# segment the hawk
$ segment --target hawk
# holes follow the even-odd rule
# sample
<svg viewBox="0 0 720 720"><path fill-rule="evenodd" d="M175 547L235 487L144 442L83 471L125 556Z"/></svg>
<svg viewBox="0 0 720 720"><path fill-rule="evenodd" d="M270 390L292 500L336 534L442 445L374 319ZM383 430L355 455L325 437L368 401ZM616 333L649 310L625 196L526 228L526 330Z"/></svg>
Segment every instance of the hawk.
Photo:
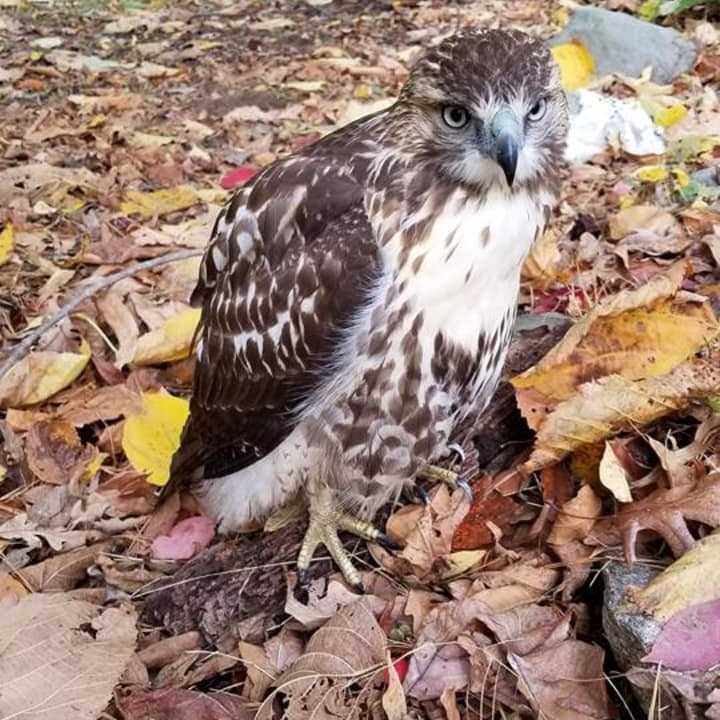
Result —
<svg viewBox="0 0 720 720"><path fill-rule="evenodd" d="M172 464L171 481L190 484L208 513L219 520L221 533L249 526L300 494L306 498L311 520L297 562L303 579L317 545L324 544L350 583L360 586L360 576L343 550L337 532L351 531L364 539L392 543L370 523L377 510L445 456L458 431L485 408L498 383L515 317L521 267L531 245L545 227L556 200L568 122L566 102L555 64L543 43L517 31L473 30L456 34L426 52L415 65L395 104L342 128L263 171L228 202L217 218L191 301L202 308L196 350L198 359L188 420Z"/></svg>

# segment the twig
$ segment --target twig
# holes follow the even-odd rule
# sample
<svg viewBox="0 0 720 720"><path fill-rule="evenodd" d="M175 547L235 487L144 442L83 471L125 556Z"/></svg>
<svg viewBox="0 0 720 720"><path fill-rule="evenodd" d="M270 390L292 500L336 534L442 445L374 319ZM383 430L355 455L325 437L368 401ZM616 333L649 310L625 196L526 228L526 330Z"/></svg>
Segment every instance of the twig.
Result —
<svg viewBox="0 0 720 720"><path fill-rule="evenodd" d="M95 280L86 281L86 286L71 300L53 315L45 321L35 330L16 346L0 366L0 380L4 377L14 365L18 362L30 351L32 347L45 333L64 319L79 305L99 291L109 287L120 281L141 271L169 263L201 255L205 251L201 249L188 249L167 254L138 263L133 266Z"/></svg>

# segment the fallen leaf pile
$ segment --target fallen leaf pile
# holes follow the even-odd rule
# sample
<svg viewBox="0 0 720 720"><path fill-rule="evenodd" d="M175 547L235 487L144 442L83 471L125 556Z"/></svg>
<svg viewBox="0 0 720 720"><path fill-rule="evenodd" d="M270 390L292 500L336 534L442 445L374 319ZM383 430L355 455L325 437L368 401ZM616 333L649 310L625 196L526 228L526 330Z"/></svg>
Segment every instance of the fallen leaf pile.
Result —
<svg viewBox="0 0 720 720"><path fill-rule="evenodd" d="M652 132L608 133L589 159L567 164L561 205L523 268L519 313L537 329L567 324L565 335L527 370L507 374L517 405L512 434L497 437L498 457L471 479L474 501L445 486L426 486L428 501L389 506L381 519L402 550L356 545L367 594L359 596L334 572L314 581L303 598L285 564L278 606L239 620L219 602L205 605L188 630L175 631L169 616L154 625L143 619L146 599L186 567L219 547L215 524L184 491L159 500L189 407L199 309L189 306L202 250L224 199L276 159L394 101L419 51L464 26L514 26L548 38L567 25L574 8L555 0L348 3L341 0L77 3L0 0L0 718L156 720L486 718L720 718L720 167L720 38L717 2L610 0L593 4L679 30L699 52L691 70L663 83L651 71L602 75L600 59L578 37L552 47L566 91L590 101L640 116ZM627 563L653 575L627 587L614 610L602 593L610 567ZM632 658L608 629L613 612L650 627ZM294 505L270 517L266 531L298 522ZM229 628L220 641L207 633L207 616ZM632 154L638 141L651 142L654 154ZM224 577L216 564L200 577ZM241 593L255 581L253 564Z"/></svg>

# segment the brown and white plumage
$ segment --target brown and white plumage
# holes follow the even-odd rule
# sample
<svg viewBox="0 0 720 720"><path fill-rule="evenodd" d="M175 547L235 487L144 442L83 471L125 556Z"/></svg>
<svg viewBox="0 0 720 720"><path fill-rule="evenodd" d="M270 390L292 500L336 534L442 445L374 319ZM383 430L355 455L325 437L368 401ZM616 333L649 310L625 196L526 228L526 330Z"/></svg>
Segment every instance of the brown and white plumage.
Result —
<svg viewBox="0 0 720 720"><path fill-rule="evenodd" d="M398 102L388 110L360 120L264 171L253 183L236 194L219 215L192 300L203 307L191 414L171 470L174 481L190 481L226 531L261 518L303 490L308 495L314 535L299 558L302 566L317 542L326 542L351 581L358 577L334 545L337 528L352 529L373 538L373 531L352 525L349 512L369 518L425 466L438 460L465 421L485 408L498 382L514 318L521 265L533 240L542 231L555 201L557 178L567 127L566 105L556 70L544 45L518 32L475 31L458 34L426 53L413 70Z"/></svg>

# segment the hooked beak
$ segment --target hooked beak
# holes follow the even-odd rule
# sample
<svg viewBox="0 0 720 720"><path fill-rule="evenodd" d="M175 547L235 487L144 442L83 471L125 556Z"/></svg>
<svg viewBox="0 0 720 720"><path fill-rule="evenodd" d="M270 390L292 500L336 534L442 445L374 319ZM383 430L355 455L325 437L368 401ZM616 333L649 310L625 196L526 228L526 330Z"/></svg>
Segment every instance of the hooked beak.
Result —
<svg viewBox="0 0 720 720"><path fill-rule="evenodd" d="M512 187L516 171L519 152L522 146L522 127L514 113L507 109L503 109L496 113L490 125L490 130L492 138L492 144L495 155L495 159L502 169L509 187Z"/></svg>

